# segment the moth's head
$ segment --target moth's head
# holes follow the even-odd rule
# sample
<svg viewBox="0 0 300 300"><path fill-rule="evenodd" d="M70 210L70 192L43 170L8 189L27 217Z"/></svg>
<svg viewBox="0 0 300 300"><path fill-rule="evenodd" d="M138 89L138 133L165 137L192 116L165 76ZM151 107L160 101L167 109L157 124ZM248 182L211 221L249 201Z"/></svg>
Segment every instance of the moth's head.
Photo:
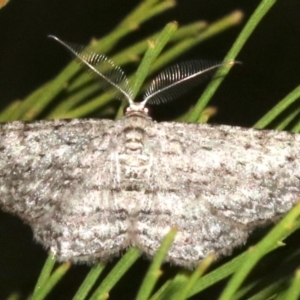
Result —
<svg viewBox="0 0 300 300"><path fill-rule="evenodd" d="M142 114L148 116L149 110L145 105L146 104L143 100L143 102L136 102L130 101L130 105L126 108L125 114L126 116L136 114Z"/></svg>

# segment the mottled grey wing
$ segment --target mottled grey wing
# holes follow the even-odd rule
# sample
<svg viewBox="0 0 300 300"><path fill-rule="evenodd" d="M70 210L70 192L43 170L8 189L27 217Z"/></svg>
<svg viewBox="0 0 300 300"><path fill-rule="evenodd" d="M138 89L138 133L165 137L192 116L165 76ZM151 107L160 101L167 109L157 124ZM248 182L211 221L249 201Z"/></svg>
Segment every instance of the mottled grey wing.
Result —
<svg viewBox="0 0 300 300"><path fill-rule="evenodd" d="M262 131L226 126L212 126L205 124L160 123L156 125L155 129L159 143L157 147L157 156L153 164L157 170L153 186L154 195L152 195L151 206L139 212L137 224L137 245L147 253L152 256L158 247L161 239L167 232L171 226L177 227L179 231L169 253L168 260L176 264L193 267L210 252L215 252L217 256L229 254L234 247L244 243L249 233L257 226L270 223L286 213L300 198L300 135L294 135L286 132ZM153 142L149 138L148 143Z"/></svg>
<svg viewBox="0 0 300 300"><path fill-rule="evenodd" d="M110 162L111 149L110 138L113 134L114 122L107 120L83 120L61 121L43 121L31 123L14 122L0 126L0 206L6 211L16 214L32 227L36 238L47 248L61 260L72 260L90 261L99 257L104 260L119 252L126 243L126 219L125 212L120 212L110 200L109 193L105 188L112 186L112 179L107 175L111 167Z"/></svg>
<svg viewBox="0 0 300 300"><path fill-rule="evenodd" d="M36 238L60 260L87 261L106 260L133 244L150 256L155 254L164 236L171 227L178 227L178 233L166 259L176 264L193 267L211 251L218 255L229 254L235 246L242 244L254 227L274 220L289 210L300 196L300 164L299 159L300 137L285 132L259 131L234 127L176 123L155 123L150 118L137 114L122 119L116 122L105 120L45 121L29 124L14 122L0 127L0 207L19 216L33 227Z"/></svg>

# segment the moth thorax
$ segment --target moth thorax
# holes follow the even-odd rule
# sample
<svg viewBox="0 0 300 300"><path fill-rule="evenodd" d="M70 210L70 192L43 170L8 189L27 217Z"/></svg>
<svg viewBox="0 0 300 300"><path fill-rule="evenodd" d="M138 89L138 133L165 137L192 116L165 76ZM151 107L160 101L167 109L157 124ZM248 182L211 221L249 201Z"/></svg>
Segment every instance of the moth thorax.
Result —
<svg viewBox="0 0 300 300"><path fill-rule="evenodd" d="M142 150L144 146L144 136L145 132L141 129L137 128L132 128L125 133L125 142L126 152L142 153Z"/></svg>

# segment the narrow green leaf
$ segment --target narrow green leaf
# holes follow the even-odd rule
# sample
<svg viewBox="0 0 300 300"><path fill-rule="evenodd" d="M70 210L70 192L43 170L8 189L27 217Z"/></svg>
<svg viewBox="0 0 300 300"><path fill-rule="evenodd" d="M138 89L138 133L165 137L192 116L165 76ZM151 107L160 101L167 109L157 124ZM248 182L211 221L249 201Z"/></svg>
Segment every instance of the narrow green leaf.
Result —
<svg viewBox="0 0 300 300"><path fill-rule="evenodd" d="M292 104L300 98L300 86L296 88L283 99L270 111L263 117L257 122L254 124L254 128L261 129L265 128L268 125L280 114L285 110Z"/></svg>
<svg viewBox="0 0 300 300"><path fill-rule="evenodd" d="M149 41L149 47L145 54L143 59L139 66L134 79L134 83L132 87L134 97L136 96L147 76L152 65L158 56L166 45L170 40L177 29L178 25L175 21L166 25L165 27L161 32L156 40Z"/></svg>
<svg viewBox="0 0 300 300"><path fill-rule="evenodd" d="M46 298L46 297L56 285L62 278L70 268L71 267L71 263L67 262L59 266L52 274L46 282L44 282L43 286L40 287L39 291L34 294L31 299L32 300L42 300Z"/></svg>
<svg viewBox="0 0 300 300"><path fill-rule="evenodd" d="M49 254L45 263L38 279L36 285L34 289L33 296L34 297L46 283L48 281L53 270L56 262L53 256Z"/></svg>
<svg viewBox="0 0 300 300"><path fill-rule="evenodd" d="M173 279L166 282L164 284L150 299L151 300L173 300L173 299L177 294L185 285L188 280L188 277L187 272L183 271L179 271Z"/></svg>
<svg viewBox="0 0 300 300"><path fill-rule="evenodd" d="M15 119L13 117L19 109L21 101L14 101L7 107L2 111L0 113L0 122L7 122Z"/></svg>
<svg viewBox="0 0 300 300"><path fill-rule="evenodd" d="M140 287L136 300L147 300L150 296L157 281L161 275L161 271L160 268L175 238L177 232L176 228L172 228L169 232L165 237L162 242L159 249L158 250L153 258L153 260L146 275L145 276L143 281Z"/></svg>
<svg viewBox="0 0 300 300"><path fill-rule="evenodd" d="M300 203L298 203L279 223L278 225L274 227L271 231L260 243L253 247L248 250L244 263L240 266L239 270L235 273L223 292L219 300L231 299L234 295L234 294L255 265L270 249L272 249L277 242L282 240L286 235L289 232L294 229L295 223L297 218L300 214Z"/></svg>
<svg viewBox="0 0 300 300"><path fill-rule="evenodd" d="M253 296L246 299L249 300L258 300L275 299L280 300L277 298L279 291L278 293L279 290L284 288L286 284L285 279L280 279L273 283L260 290ZM234 299L243 299L242 297L238 298L239 297L234 297Z"/></svg>
<svg viewBox="0 0 300 300"><path fill-rule="evenodd" d="M91 290L97 280L104 269L106 264L100 263L92 267L90 271L86 277L82 284L79 288L73 299L74 300L85 300L88 294Z"/></svg>
<svg viewBox="0 0 300 300"><path fill-rule="evenodd" d="M300 269L297 269L295 273L294 277L291 284L288 289L284 296L285 298L283 299L294 300L298 300L300 297Z"/></svg>
<svg viewBox="0 0 300 300"><path fill-rule="evenodd" d="M134 248L130 248L123 256L112 270L106 277L90 298L90 300L96 300L107 299L109 292L120 279L136 261L140 256L141 255L140 251Z"/></svg>
<svg viewBox="0 0 300 300"><path fill-rule="evenodd" d="M134 83L132 87L133 94L133 98L135 98L148 74L151 67L155 60L169 41L177 29L178 26L176 22L173 22L166 25L165 27L159 35L157 39L149 42L149 47L145 54L143 59L140 64L138 70L137 70L133 80ZM124 103L120 108L117 115L117 118L121 116L123 112L124 106L127 103Z"/></svg>
<svg viewBox="0 0 300 300"><path fill-rule="evenodd" d="M283 130L292 122L300 115L300 108L299 108L295 110L288 115L281 123L276 126L276 129L280 131L281 130ZM292 129L292 131L296 132L298 131L295 131L295 127L293 131Z"/></svg>
<svg viewBox="0 0 300 300"><path fill-rule="evenodd" d="M261 2L254 12L241 32L226 56L223 61L226 65L226 63L234 61L241 50L250 36L256 28L260 22L266 14L276 2L276 0L262 0ZM229 73L230 69L227 65L219 68L214 77L204 92L186 121L192 122L196 122L201 114L204 108L205 108L216 91L225 78L225 76Z"/></svg>
<svg viewBox="0 0 300 300"><path fill-rule="evenodd" d="M300 122L299 120L298 124L293 127L291 131L295 133L299 133L300 131Z"/></svg>
<svg viewBox="0 0 300 300"><path fill-rule="evenodd" d="M215 259L215 255L211 254L206 257L195 270L191 275L184 286L180 291L174 298L174 300L183 300L187 299L190 295L191 290L199 279L205 272Z"/></svg>
<svg viewBox="0 0 300 300"><path fill-rule="evenodd" d="M192 48L193 47L210 38L228 29L233 26L235 26L240 23L241 19L244 17L241 11L236 11L206 26L205 30L203 30L196 35L198 36L187 36L176 44L171 47L160 55L155 61L151 69L152 73L160 69L160 68Z"/></svg>

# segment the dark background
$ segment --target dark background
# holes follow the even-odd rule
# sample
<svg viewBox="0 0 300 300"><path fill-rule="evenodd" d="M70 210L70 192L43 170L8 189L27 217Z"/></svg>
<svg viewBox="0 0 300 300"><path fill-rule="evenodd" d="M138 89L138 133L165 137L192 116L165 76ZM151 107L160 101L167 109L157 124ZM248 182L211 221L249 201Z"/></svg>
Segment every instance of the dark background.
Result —
<svg viewBox="0 0 300 300"><path fill-rule="evenodd" d="M139 2L131 0L85 0L42 1L32 0L14 0L0 11L0 108L4 108L10 101L23 98L42 84L53 78L67 63L70 59L68 55L63 55L60 46L45 37L49 34L56 35L63 39L81 44L87 44L92 37L101 37L113 29ZM214 97L212 104L218 108L218 114L214 117L213 122L244 126L250 126L300 83L300 0L283 0L278 2L257 28L238 57L244 64L235 68ZM214 21L237 9L243 10L245 17L244 21L239 25L194 48L182 58L209 58L222 59L238 35L248 18L260 2L255 0L179 0L176 7L144 24L127 39L128 43L161 29L168 22L175 20L180 24L184 24L199 20ZM47 253L40 246L34 243L30 229L22 224L18 219L1 212L0 220L0 300L11 291L20 290L24 293L31 291ZM81 279L74 276L68 275L65 281L70 283L75 289ZM83 277L88 268L77 266L73 272ZM147 262L143 261L132 272L146 269ZM131 288L124 283L123 292ZM199 90L195 97L195 102L199 94ZM70 290L62 287L62 291ZM60 299L70 299L66 296ZM132 288L136 288L137 281ZM120 47L127 46L123 43Z"/></svg>

